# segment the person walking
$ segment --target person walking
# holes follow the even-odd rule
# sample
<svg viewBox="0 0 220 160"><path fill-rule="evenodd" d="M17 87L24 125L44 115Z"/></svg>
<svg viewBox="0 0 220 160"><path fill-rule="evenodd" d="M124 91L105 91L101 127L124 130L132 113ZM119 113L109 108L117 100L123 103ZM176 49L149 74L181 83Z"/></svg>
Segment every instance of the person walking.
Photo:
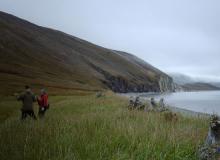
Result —
<svg viewBox="0 0 220 160"><path fill-rule="evenodd" d="M165 106L164 99L162 97L159 102L160 109L161 108L165 108Z"/></svg>
<svg viewBox="0 0 220 160"><path fill-rule="evenodd" d="M46 93L45 89L41 89L41 93L40 97L37 98L38 103L39 107L39 110L38 115L40 118L44 117L46 110L50 109L49 108L48 98L48 94Z"/></svg>
<svg viewBox="0 0 220 160"><path fill-rule="evenodd" d="M33 93L34 92L32 92L30 87L26 85L25 88L25 93L24 91L21 95L20 94L17 98L18 101L22 101L23 104L21 110L21 118L22 120L26 119L28 115L35 120L37 119L34 113L33 107L33 103L37 100L36 99Z"/></svg>
<svg viewBox="0 0 220 160"><path fill-rule="evenodd" d="M150 101L153 108L156 106L156 103L154 98L152 97Z"/></svg>

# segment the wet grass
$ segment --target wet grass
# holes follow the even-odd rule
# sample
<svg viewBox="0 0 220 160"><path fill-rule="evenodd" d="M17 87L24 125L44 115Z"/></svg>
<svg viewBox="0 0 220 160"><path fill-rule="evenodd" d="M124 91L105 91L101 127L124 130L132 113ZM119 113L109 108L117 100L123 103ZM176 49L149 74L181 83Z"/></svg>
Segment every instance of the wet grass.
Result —
<svg viewBox="0 0 220 160"><path fill-rule="evenodd" d="M55 96L50 98L51 107L45 118L37 121L32 120L20 121L19 103L14 101L12 97L1 98L0 109L1 117L0 130L0 160L10 159L23 160L29 159L36 160L43 160L47 159L56 160L123 160L179 160L193 160L197 159L196 152L198 145L203 142L207 132L208 125L208 121L203 118L184 117L178 114L178 122L165 121L163 113L149 113L138 111L128 111L126 107L128 101L112 94L107 94L106 97L97 98L93 95L85 96Z"/></svg>

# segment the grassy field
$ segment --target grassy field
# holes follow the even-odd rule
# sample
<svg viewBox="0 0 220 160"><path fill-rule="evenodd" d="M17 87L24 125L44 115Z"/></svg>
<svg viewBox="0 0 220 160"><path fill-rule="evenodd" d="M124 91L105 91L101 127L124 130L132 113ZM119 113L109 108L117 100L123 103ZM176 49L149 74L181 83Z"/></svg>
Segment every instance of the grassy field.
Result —
<svg viewBox="0 0 220 160"><path fill-rule="evenodd" d="M46 115L45 119L35 121L28 119L24 121L20 121L19 103L15 101L12 97L1 97L0 108L0 160L25 160L29 159L34 160L126 160L192 160L197 159L196 152L198 145L202 143L207 133L208 123L206 119L199 118L185 117L178 115L178 122L165 121L163 113L148 113L140 111L129 111L126 107L128 101L108 92L105 97L97 98L93 95L83 96L55 96L50 98L51 107Z"/></svg>

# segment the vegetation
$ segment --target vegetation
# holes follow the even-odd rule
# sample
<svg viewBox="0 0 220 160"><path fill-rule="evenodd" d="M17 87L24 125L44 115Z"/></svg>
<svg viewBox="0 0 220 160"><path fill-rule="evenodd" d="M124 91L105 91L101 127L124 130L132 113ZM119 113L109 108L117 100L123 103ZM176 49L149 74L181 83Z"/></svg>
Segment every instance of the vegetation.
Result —
<svg viewBox="0 0 220 160"><path fill-rule="evenodd" d="M173 121L165 120L163 113L149 113L141 111L131 111L127 110L127 100L117 96L111 93L107 93L106 96L98 98L94 95L80 96L55 96L50 98L51 107L46 115L45 119L35 121L30 119L24 121L20 121L19 103L14 101L13 97L7 97L1 98L0 109L0 115L1 119L0 128L0 154L1 160L15 159L20 160L30 159L35 160L45 159L58 160L106 160L126 160L130 159L141 160L168 160L172 159L179 160L192 160L196 159L196 151L198 146L203 142L207 132L208 122L206 119L200 118L184 117L178 114L178 121Z"/></svg>

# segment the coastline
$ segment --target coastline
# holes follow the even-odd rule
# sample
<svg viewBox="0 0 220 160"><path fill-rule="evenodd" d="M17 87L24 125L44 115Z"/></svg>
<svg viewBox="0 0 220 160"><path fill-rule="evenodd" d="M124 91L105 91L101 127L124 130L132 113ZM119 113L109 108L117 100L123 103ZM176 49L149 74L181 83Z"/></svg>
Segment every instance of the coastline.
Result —
<svg viewBox="0 0 220 160"><path fill-rule="evenodd" d="M173 112L178 113L179 113L185 116L200 117L210 117L211 115L211 114L199 112L194 111L181 108L180 108L173 106L165 106Z"/></svg>
<svg viewBox="0 0 220 160"><path fill-rule="evenodd" d="M165 104L166 108L167 108L171 111L177 113L179 113L185 116L198 117L209 117L212 115L208 113L198 112L186 109L180 108L176 106L172 106ZM140 101L143 103L150 103L150 100L146 97L143 96L143 94L138 95L137 93L136 96L140 96ZM133 97L136 95L134 94L130 93L132 94L118 94L116 95L124 97L128 99L131 97ZM149 93L148 95L153 95L153 93ZM145 94L146 96L146 93Z"/></svg>

